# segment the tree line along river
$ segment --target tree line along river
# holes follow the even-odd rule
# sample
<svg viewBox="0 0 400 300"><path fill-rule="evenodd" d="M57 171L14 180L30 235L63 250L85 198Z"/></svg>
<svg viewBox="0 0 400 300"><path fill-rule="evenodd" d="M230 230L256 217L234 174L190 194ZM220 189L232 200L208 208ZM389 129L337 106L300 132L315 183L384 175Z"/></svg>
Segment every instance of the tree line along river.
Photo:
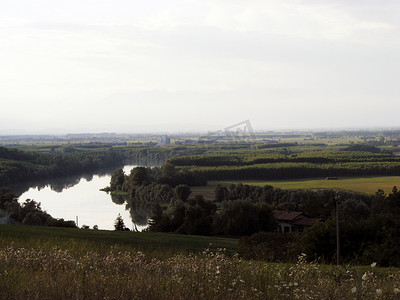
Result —
<svg viewBox="0 0 400 300"><path fill-rule="evenodd" d="M49 183L49 181L37 182L31 185L28 190L22 193L19 198L19 202L23 202L27 199L31 199L41 203L41 208L55 218L62 218L66 220L74 220L78 219L78 226L88 225L91 229L95 224L100 229L113 230L115 220L120 213L127 228L132 230L136 229L141 230L147 226L141 222L139 223L132 220L130 212L125 209L125 204L117 204L112 201L111 195L99 189L109 186L112 173L111 170L102 174L84 175L71 179L70 177L57 179L57 181ZM125 174L129 174L134 165L127 165L123 167Z"/></svg>

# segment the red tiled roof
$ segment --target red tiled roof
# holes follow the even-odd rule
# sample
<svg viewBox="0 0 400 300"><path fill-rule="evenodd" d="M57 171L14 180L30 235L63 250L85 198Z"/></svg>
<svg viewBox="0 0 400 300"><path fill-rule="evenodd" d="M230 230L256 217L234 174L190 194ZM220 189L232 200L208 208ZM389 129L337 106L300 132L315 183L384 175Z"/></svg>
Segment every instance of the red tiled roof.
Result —
<svg viewBox="0 0 400 300"><path fill-rule="evenodd" d="M298 217L303 214L303 212L293 211L288 211L274 210L273 213L275 217L278 221L292 221Z"/></svg>

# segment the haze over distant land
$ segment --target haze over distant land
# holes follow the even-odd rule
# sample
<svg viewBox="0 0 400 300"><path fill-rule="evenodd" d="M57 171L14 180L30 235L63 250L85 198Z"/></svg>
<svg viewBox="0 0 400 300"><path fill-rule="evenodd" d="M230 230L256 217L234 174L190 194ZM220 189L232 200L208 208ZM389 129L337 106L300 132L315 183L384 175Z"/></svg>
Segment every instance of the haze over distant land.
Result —
<svg viewBox="0 0 400 300"><path fill-rule="evenodd" d="M221 129L244 120L250 120L255 130L301 128L305 129L328 128L399 128L400 90L400 2L393 0L343 1L263 1L211 1L207 0L165 1L93 1L14 0L0 2L0 134L61 134L71 132L128 132L205 131Z"/></svg>

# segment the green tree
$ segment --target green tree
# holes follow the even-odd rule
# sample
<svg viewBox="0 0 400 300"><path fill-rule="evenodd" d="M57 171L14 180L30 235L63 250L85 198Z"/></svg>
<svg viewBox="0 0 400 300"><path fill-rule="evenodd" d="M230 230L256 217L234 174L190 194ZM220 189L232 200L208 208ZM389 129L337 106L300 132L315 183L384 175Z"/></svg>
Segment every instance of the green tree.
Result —
<svg viewBox="0 0 400 300"><path fill-rule="evenodd" d="M125 175L123 169L119 168L120 169L115 170L111 178L110 185L111 190L121 190L125 180Z"/></svg>
<svg viewBox="0 0 400 300"><path fill-rule="evenodd" d="M182 225L177 231L188 234L201 235L210 235L212 232L212 226L213 218L217 208L215 204L210 201L206 201L202 195L196 195L195 198L190 199L186 206L185 215L184 221Z"/></svg>
<svg viewBox="0 0 400 300"><path fill-rule="evenodd" d="M181 185L177 185L174 189L174 194L177 200L181 200L182 202L186 202L188 198L191 193L191 190L189 186L185 184L179 184Z"/></svg>
<svg viewBox="0 0 400 300"><path fill-rule="evenodd" d="M123 220L120 214L118 214L117 218L116 218L114 226L116 231L122 231L126 229L124 228L126 228Z"/></svg>
<svg viewBox="0 0 400 300"><path fill-rule="evenodd" d="M215 193L215 197L217 202L221 202L227 198L228 192L227 188L222 186L223 185L219 184L216 186Z"/></svg>
<svg viewBox="0 0 400 300"><path fill-rule="evenodd" d="M17 196L8 188L0 188L0 209L2 210L6 210L7 206L12 203L17 203Z"/></svg>
<svg viewBox="0 0 400 300"><path fill-rule="evenodd" d="M176 176L177 172L175 166L169 162L168 161L164 163L161 168L161 172L162 176L169 178Z"/></svg>
<svg viewBox="0 0 400 300"><path fill-rule="evenodd" d="M155 232L170 232L171 230L171 221L169 217L165 214L164 214L162 209L159 203L156 203L154 206L151 219L148 222L149 226L149 230Z"/></svg>
<svg viewBox="0 0 400 300"><path fill-rule="evenodd" d="M135 186L148 185L150 182L150 176L149 171L147 168L143 167L137 167L133 169L132 169L130 174L128 178L129 184L129 185L131 188Z"/></svg>
<svg viewBox="0 0 400 300"><path fill-rule="evenodd" d="M268 232L275 230L277 223L270 207L266 205L255 205L249 202L240 200L223 202L221 212L215 217L214 228L215 232L219 234L242 236L245 235L250 235L262 231Z"/></svg>

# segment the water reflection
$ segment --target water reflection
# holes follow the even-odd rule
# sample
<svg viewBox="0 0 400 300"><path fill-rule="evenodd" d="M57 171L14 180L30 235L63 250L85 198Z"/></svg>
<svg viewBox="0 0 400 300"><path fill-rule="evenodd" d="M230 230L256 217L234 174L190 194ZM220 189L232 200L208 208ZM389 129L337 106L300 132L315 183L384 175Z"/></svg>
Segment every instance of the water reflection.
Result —
<svg viewBox="0 0 400 300"><path fill-rule="evenodd" d="M111 195L111 197L112 201L116 204L121 205L125 204L125 209L129 211L131 216L132 222L138 226L142 227L147 225L147 221L151 218L153 209L153 205L151 204L135 203L129 204L129 196L127 195L123 195L119 194L115 195Z"/></svg>
<svg viewBox="0 0 400 300"><path fill-rule="evenodd" d="M52 178L37 180L33 180L20 184L11 186L11 189L19 196L26 192L31 188L37 188L39 191L47 187L54 191L58 193L62 193L64 189L70 188L80 183L81 179L84 179L89 182L93 179L96 175L101 177L104 176L110 176L117 167L115 168L109 168L103 169L95 173L86 173L78 175L73 175L61 177ZM127 172L131 172L129 170L135 166L124 166L127 168Z"/></svg>
<svg viewBox="0 0 400 300"><path fill-rule="evenodd" d="M64 178L59 178L51 180L31 182L28 184L13 187L14 191L19 194L19 201L22 202L26 199L33 199L41 204L42 209L46 211L55 218L63 218L66 220L75 220L78 216L78 226L87 225L91 228L95 225L100 229L104 229L113 230L116 217L121 214L126 226L132 230L143 230L147 225L147 221L150 217L151 213L151 208L137 207L126 207L124 197L115 197L99 190L109 185L112 173L114 169L95 174L89 174L78 176L72 176ZM130 165L124 167L125 174L129 174L130 170L135 166Z"/></svg>

